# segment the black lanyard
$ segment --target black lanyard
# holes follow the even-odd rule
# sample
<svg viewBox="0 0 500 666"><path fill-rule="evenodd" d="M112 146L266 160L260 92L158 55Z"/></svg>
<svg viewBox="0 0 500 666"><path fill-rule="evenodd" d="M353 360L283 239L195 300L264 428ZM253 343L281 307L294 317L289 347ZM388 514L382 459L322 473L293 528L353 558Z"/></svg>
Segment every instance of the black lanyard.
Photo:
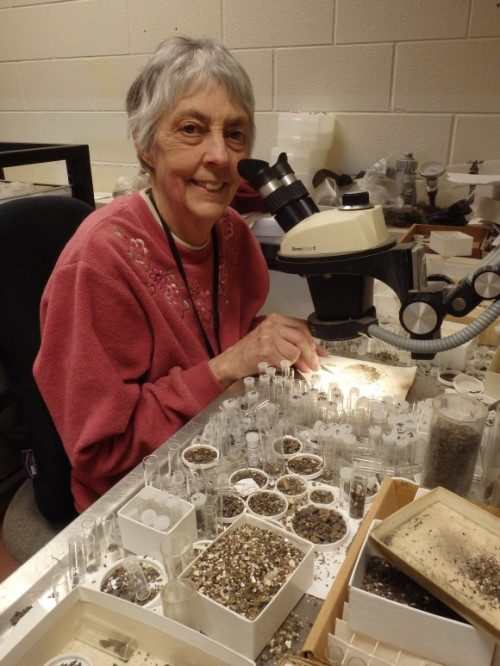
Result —
<svg viewBox="0 0 500 666"><path fill-rule="evenodd" d="M215 354L206 333L193 300L186 276L183 264L171 231L161 215L154 199L152 191L150 192L149 197L158 215L164 230L173 256L180 274L182 278L201 332L207 350L209 354L210 358L214 358ZM219 333L220 327L220 323L218 305L218 287L219 259L218 240L215 226L212 226L211 235L213 247L213 265L212 288L212 301L214 328L214 332L217 343L218 353L222 353Z"/></svg>

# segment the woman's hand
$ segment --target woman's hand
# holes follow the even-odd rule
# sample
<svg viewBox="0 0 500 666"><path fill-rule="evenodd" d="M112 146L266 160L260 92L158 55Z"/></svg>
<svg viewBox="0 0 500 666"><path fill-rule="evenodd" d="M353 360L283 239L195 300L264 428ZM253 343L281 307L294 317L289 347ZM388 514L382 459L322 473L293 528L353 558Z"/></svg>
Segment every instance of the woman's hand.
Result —
<svg viewBox="0 0 500 666"><path fill-rule="evenodd" d="M318 348L304 320L273 313L268 316L254 329L234 345L209 361L209 365L214 375L225 388L237 379L258 373L258 362L266 362L271 366L279 368L281 360L287 360L301 371L308 372L319 370L318 355L327 355L326 351Z"/></svg>

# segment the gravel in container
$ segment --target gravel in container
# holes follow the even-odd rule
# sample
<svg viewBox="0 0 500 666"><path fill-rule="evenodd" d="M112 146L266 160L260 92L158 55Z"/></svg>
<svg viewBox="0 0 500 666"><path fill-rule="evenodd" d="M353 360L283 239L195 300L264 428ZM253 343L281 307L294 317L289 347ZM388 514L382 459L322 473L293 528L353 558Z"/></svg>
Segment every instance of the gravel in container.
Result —
<svg viewBox="0 0 500 666"><path fill-rule="evenodd" d="M294 531L297 535L306 539L315 544L329 544L334 543L342 539L346 536L348 528L344 517L336 510L313 505L309 505L297 511L292 520L292 526Z"/></svg>
<svg viewBox="0 0 500 666"><path fill-rule="evenodd" d="M254 620L275 596L303 559L305 555L288 540L275 532L253 525L246 524L226 532L205 550L193 564L188 576L196 585L200 593L250 620Z"/></svg>

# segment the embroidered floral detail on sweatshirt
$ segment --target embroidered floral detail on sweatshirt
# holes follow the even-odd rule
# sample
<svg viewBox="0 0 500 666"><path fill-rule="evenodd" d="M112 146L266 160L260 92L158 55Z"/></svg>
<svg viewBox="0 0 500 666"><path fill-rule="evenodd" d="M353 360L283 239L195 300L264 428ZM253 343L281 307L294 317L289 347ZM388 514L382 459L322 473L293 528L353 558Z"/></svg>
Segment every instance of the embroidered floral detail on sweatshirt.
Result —
<svg viewBox="0 0 500 666"><path fill-rule="evenodd" d="M143 282L152 295L159 293L172 305L180 307L183 316L191 307L189 296L181 277L176 272L169 272L162 268L151 264L150 259L150 252L142 238L128 238L121 228L115 227L115 233L128 243L127 252L132 261L136 263L145 274ZM239 253L232 250L230 245L227 241L234 236L234 225L228 214L224 214L218 226L219 236L219 287L218 294L227 305L228 301L225 287L229 279L228 265L235 265L239 259ZM189 282L189 288L199 317L204 324L211 325L213 320L211 290L202 284Z"/></svg>

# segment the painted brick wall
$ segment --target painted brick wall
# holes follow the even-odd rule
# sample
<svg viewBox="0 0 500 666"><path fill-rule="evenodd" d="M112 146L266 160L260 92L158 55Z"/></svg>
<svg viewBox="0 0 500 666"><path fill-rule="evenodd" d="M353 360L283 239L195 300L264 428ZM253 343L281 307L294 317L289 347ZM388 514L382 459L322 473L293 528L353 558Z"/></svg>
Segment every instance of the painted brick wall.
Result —
<svg viewBox="0 0 500 666"><path fill-rule="evenodd" d="M255 87L257 102L257 140L253 156L269 160L271 148L276 145L278 112L292 110L336 112L336 125L332 149L326 165L339 172L356 173L380 160L412 150L420 163L431 160L460 165L469 159L500 160L500 8L495 0L53 0L0 0L0 141L89 143L96 190L110 191L119 175L136 173L134 150L127 138L123 102L128 87L146 57L164 37L177 33L212 37L222 41L247 68ZM65 172L61 164L8 170L8 178L26 177L41 182L59 182Z"/></svg>

